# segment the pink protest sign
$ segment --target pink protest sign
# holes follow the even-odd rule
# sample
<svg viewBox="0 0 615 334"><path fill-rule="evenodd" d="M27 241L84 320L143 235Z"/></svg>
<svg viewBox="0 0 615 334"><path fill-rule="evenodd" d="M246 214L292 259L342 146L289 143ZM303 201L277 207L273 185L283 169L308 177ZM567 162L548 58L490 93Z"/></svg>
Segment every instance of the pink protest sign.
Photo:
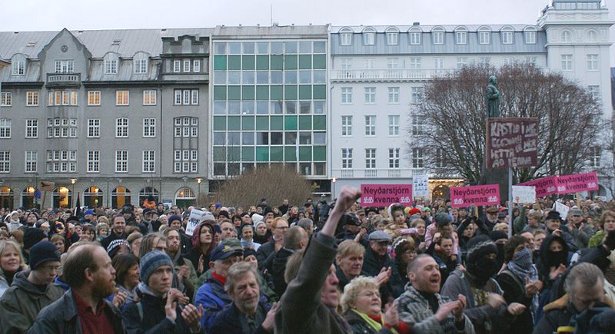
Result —
<svg viewBox="0 0 615 334"><path fill-rule="evenodd" d="M523 186L534 186L536 189L536 197L544 197L553 194L557 194L557 185L558 183L557 176L551 176L529 181L519 184Z"/></svg>
<svg viewBox="0 0 615 334"><path fill-rule="evenodd" d="M362 194L361 199L361 206L366 207L384 207L394 203L399 203L405 206L412 206L412 184L361 184L361 190Z"/></svg>
<svg viewBox="0 0 615 334"><path fill-rule="evenodd" d="M559 176L557 179L557 194L563 194L574 193L586 191L594 191L599 189L597 173L595 171L593 172L580 174L566 175Z"/></svg>
<svg viewBox="0 0 615 334"><path fill-rule="evenodd" d="M483 206L500 205L500 200L499 185L495 184L490 184L488 185L484 185L460 187L454 187L450 188L451 200L451 206L455 208L458 207L463 207L472 205L479 206Z"/></svg>

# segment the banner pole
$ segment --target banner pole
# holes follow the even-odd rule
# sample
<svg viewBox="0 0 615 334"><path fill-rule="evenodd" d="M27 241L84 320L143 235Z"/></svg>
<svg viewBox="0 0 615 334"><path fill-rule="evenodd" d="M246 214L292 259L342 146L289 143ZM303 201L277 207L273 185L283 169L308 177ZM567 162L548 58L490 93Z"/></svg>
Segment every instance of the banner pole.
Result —
<svg viewBox="0 0 615 334"><path fill-rule="evenodd" d="M508 238L510 239L512 235L513 231L513 214L512 216L513 208L513 203L512 186L513 180L512 171L512 167L509 166L508 171L508 213L509 221Z"/></svg>

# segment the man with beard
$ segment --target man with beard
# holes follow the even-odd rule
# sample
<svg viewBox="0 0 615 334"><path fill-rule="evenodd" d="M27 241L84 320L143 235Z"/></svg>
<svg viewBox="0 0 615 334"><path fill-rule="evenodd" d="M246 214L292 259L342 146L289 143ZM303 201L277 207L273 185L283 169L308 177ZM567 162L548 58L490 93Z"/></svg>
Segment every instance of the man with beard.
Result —
<svg viewBox="0 0 615 334"><path fill-rule="evenodd" d="M145 232L144 234L142 229L141 232L144 236L145 235L152 232L158 232L159 229L161 224L158 220L158 214L156 210L147 208L143 210L143 220L142 224L146 227L146 234Z"/></svg>
<svg viewBox="0 0 615 334"><path fill-rule="evenodd" d="M187 303L188 298L178 290L172 288L173 263L168 255L160 251L151 251L142 257L140 263L140 272L141 282L136 289L140 298L138 302L128 304L123 310L122 315L128 332L169 333L197 333L201 331L199 321L203 314L202 306L197 309L194 305Z"/></svg>
<svg viewBox="0 0 615 334"><path fill-rule="evenodd" d="M406 291L396 300L399 312L399 320L411 326L413 332L422 333L437 333L450 334L457 333L474 334L474 328L471 321L463 312L467 302L463 295L458 295L455 300L451 300L439 294L441 277L438 265L432 257L426 254L421 254L409 263L407 269L407 274L411 284L406 287Z"/></svg>
<svg viewBox="0 0 615 334"><path fill-rule="evenodd" d="M114 216L112 221L111 232L108 237L101 240L101 245L105 250L113 240L122 239L126 239L127 235L125 232L126 222L125 215L119 214Z"/></svg>
<svg viewBox="0 0 615 334"><path fill-rule="evenodd" d="M518 303L507 304L502 296L503 292L492 276L496 274L500 268L497 261L497 246L486 236L477 236L468 243L468 249L466 265L466 272L458 268L452 273L444 284L441 293L449 298L454 299L460 294L467 297L467 307L464 312L472 322L477 333L496 333L506 329L511 323L514 317L522 313L526 307Z"/></svg>
<svg viewBox="0 0 615 334"><path fill-rule="evenodd" d="M229 268L225 284L225 288L233 303L227 306L214 318L210 333L245 334L272 332L275 310L270 310L270 305L266 304L264 297L261 297L259 285L255 267L246 262L240 262L233 265Z"/></svg>
<svg viewBox="0 0 615 334"><path fill-rule="evenodd" d="M176 281L173 286L188 296L193 296L195 291L195 285L198 279L195 268L191 261L183 256L180 251L181 245L180 232L177 230L168 228L164 232L166 239L166 245L167 247L165 251L173 261L176 272Z"/></svg>
<svg viewBox="0 0 615 334"><path fill-rule="evenodd" d="M39 314L29 333L125 333L123 324L117 308L104 298L113 293L115 288L115 271L110 258L104 249L96 244L86 243L75 248L69 252L63 265L63 278L71 288L59 299L42 310Z"/></svg>

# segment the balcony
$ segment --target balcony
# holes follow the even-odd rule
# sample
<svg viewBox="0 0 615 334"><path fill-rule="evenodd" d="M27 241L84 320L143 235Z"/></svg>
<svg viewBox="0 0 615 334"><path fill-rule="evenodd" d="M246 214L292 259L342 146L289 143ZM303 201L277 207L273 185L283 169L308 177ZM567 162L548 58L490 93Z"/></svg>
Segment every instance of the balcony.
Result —
<svg viewBox="0 0 615 334"><path fill-rule="evenodd" d="M451 69L363 69L361 70L343 70L331 71L331 80L340 82L369 82L382 81L389 82L420 81L429 80L437 76L441 76L455 70Z"/></svg>
<svg viewBox="0 0 615 334"><path fill-rule="evenodd" d="M423 175L427 172L423 169L401 168L397 169L336 169L332 170L332 176L335 177L347 179L360 178L410 178L415 175Z"/></svg>
<svg viewBox="0 0 615 334"><path fill-rule="evenodd" d="M47 87L79 87L81 84L80 73L47 73L47 77L46 84Z"/></svg>

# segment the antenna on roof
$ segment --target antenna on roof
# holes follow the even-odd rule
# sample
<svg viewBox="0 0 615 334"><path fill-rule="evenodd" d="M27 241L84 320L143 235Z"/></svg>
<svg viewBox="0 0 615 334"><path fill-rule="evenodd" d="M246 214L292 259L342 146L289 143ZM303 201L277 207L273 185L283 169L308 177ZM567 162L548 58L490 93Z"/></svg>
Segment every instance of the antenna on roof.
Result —
<svg viewBox="0 0 615 334"><path fill-rule="evenodd" d="M271 2L270 5L270 25L273 26L273 6Z"/></svg>

